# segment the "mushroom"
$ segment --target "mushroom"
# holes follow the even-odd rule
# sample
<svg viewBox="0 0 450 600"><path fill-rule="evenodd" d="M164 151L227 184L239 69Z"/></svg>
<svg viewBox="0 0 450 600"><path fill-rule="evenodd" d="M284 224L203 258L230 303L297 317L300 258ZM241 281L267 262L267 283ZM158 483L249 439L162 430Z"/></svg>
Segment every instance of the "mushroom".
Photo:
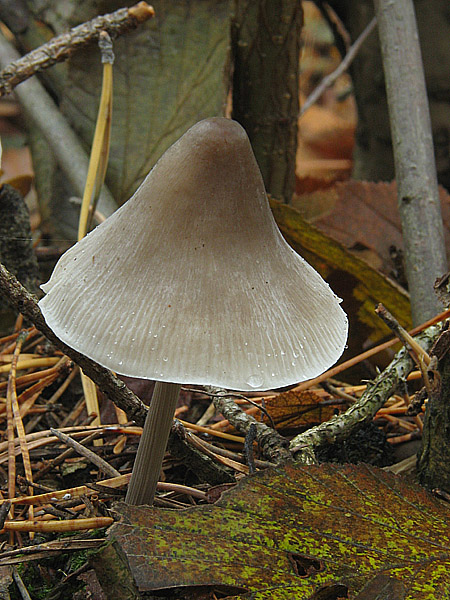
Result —
<svg viewBox="0 0 450 600"><path fill-rule="evenodd" d="M336 361L342 353L347 337L347 319L339 300L319 274L285 242L272 216L261 176L246 133L237 122L223 118L211 118L198 122L165 152L130 200L60 258L48 283L42 286L46 294L39 304L46 321L62 341L102 365L122 375L157 380L138 451L126 499L130 504L152 503L181 384L190 383L246 391L274 389L318 376Z"/></svg>

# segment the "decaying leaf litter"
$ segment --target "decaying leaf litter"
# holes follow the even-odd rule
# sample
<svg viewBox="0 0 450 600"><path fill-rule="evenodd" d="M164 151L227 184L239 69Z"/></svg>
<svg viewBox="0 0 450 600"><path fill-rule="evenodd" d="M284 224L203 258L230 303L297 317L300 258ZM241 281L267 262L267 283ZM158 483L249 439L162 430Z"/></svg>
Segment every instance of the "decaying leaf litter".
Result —
<svg viewBox="0 0 450 600"><path fill-rule="evenodd" d="M32 328L27 335L21 334L22 324L19 318L14 333L2 340L1 356L4 361L5 414L10 433L10 441L2 451L0 460L14 471L16 467L13 457L28 448L32 466L17 477L19 489L8 494L16 497L13 502L16 525L6 515L12 509L4 502L4 532L10 543L20 543L29 538L27 549L7 550L0 559L6 565L61 553L62 543L66 551L97 547L104 537L94 538L89 533L59 542L58 533L96 530L112 523L111 501L119 499L128 481L135 448L130 448L130 435L134 442L139 432L135 425L121 421L99 427L91 424L93 415L86 416L83 400L72 410L62 402L64 392L78 376L77 368L57 351L50 352L42 337ZM254 396L251 401L265 407L265 412L246 402L245 398L232 398L233 402L245 409L245 413L271 424L271 419L281 423L280 429L295 439L293 430L328 420L337 411L341 412L365 392L366 386L343 385L339 378L345 379L344 368L332 372L337 381L331 381L328 388L302 384L288 391ZM186 447L194 448L211 467L215 477L233 481L254 470L264 470L272 463L264 456L257 457L257 446L245 442L245 436L232 430L233 423L210 420L204 425L189 424L183 419L183 427L177 426L176 438ZM410 399L404 394L387 397L383 407L376 414L376 419L387 421L385 429L393 446L400 440L417 437L420 427L417 417L405 416ZM215 496L208 480L202 482L186 480L192 485L173 483L160 484L159 505L179 509L197 503L207 505ZM200 407L206 408L211 397L200 390L184 392L177 415L190 419ZM182 460L167 456L164 470L169 480L181 481L188 477ZM65 455L62 464L58 458L61 447L66 447L68 441L55 433L64 433L85 443L72 450L82 458ZM78 472L82 474L82 485L63 486ZM36 543L35 532L49 536L48 541ZM46 489L46 485L52 478L56 478L58 489ZM321 564L310 558L313 571L321 571ZM38 432L43 421L54 426ZM422 375L417 371L410 374L410 378L418 378ZM301 450L302 445L294 442L294 451ZM95 439L102 439L102 445L94 445ZM434 329L428 345L438 333ZM301 565L304 557L293 557ZM51 395L42 391L50 387ZM116 412L111 421L118 421ZM46 484L38 483L45 476ZM22 470L20 459L16 466ZM286 402L286 410L279 409ZM23 514L17 509L24 506ZM88 445L93 455L86 451Z"/></svg>
<svg viewBox="0 0 450 600"><path fill-rule="evenodd" d="M44 548L40 539L34 556L30 545L25 557L16 558L18 551L8 549L1 559L8 564L61 552L57 534L62 531L96 530L113 522L109 510L111 502L120 498L126 485L134 452L130 447L129 437L140 433L136 425L105 425L98 427L88 425L82 397L74 409L56 404L61 391L74 376L74 366L58 352L45 353L44 339L33 329L25 334L14 333L2 340L5 380L1 385L10 392L15 386L19 404L23 401L22 419L37 429L42 418L54 423L54 427L76 440L89 440L90 449L100 461L93 463L90 455L79 445L75 451L82 458L66 458L62 464L59 458L61 450L59 438L50 430L24 432L25 437L13 439L14 447L4 444L0 461L13 467L12 456L19 454L20 442L29 449L33 467L33 482L22 476L17 479L21 486L13 503L16 515L13 523L4 522L5 534L22 539L36 532L48 536ZM188 423L183 419L184 426L192 431L188 433L179 425L174 435L202 455L214 472L215 483L229 483L248 473L250 461L245 459L242 451L245 441L243 436L228 432L230 426L228 422L213 423L206 427ZM340 410L359 395L364 392L365 386L340 386L331 392L316 387L308 391L306 383L286 392L278 393L282 404L288 398L295 398L297 421L302 414L301 401L307 401L305 413L309 418L312 411L328 410L330 403L334 410ZM155 505L181 509L196 503L207 504L210 498L216 498L208 482L198 483L203 473L199 471L195 482L190 486L163 483ZM390 433L391 443L418 430L414 417L398 417L406 412L408 400L400 396L387 397L385 405L377 415L377 419L386 419L397 431ZM188 416L197 404L207 408L210 397L198 390L186 392L176 416ZM84 541L86 549L102 543L104 537L81 536L77 534L73 544L66 538L64 551L78 551ZM264 402L266 411L278 418L274 405L280 413L280 404L275 404L276 394L252 397L252 403ZM165 462L166 479L176 478L181 466L180 461L168 456ZM64 472L79 471L84 474L83 485L67 487L60 484L68 479ZM50 398L44 400L36 386L48 385L59 376L59 381ZM34 523L30 522L29 516L25 511L21 519L17 518L17 508L34 506ZM18 378L10 374L15 349L17 364L22 373ZM55 486L51 491L40 482L43 473ZM256 454L255 469L267 469L267 461L261 461ZM103 446L93 446L94 435L103 440ZM245 409L245 398L235 398L238 404ZM250 413L261 412L252 405L246 409ZM217 451L211 441L216 439L220 441ZM198 436L208 432L207 443ZM126 473L111 477L111 470ZM17 349L23 343L23 360ZM410 374L413 379L421 376L417 371ZM339 368L335 366L333 376L339 375ZM12 427L17 426L17 417L13 417ZM38 372L34 364L45 370ZM21 329L20 319L16 329ZM308 421L302 420L300 428ZM249 453L255 454L254 447Z"/></svg>

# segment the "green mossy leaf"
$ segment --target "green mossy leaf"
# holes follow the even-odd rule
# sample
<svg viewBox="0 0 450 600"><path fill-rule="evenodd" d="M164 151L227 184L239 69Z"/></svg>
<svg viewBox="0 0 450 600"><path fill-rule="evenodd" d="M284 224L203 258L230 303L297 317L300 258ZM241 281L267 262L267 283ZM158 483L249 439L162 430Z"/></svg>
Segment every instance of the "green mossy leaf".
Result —
<svg viewBox="0 0 450 600"><path fill-rule="evenodd" d="M119 505L122 520L111 528L110 534L120 554L125 557L140 592L204 585L244 587L248 592L232 597L241 599L336 598L347 590L349 598L367 589L375 576L383 576L383 581L407 600L430 600L450 598L450 549L448 524L450 508L416 485L411 485L391 474L368 466L324 465L303 467L292 465L259 473L244 480L215 504L180 511Z"/></svg>
<svg viewBox="0 0 450 600"><path fill-rule="evenodd" d="M165 150L196 122L205 117L222 115L226 100L225 70L228 52L229 0L198 0L191 2L184 0L156 1L152 3L155 9L155 18L114 41L114 92L110 158L107 176L107 184L117 202L122 205L136 189ZM91 143L96 119L101 82L101 62L98 48L94 45L73 56L69 64L68 75L62 102L62 109L88 148Z"/></svg>

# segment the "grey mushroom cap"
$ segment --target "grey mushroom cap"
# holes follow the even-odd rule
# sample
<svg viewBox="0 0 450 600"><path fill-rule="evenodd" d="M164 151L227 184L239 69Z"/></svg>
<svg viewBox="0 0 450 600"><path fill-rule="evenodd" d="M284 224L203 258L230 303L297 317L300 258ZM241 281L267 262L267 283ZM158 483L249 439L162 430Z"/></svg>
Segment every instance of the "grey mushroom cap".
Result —
<svg viewBox="0 0 450 600"><path fill-rule="evenodd" d="M346 343L348 322L339 300L319 274L285 242L272 216L261 175L244 129L236 122L223 118L211 118L197 123L166 151L131 199L102 224L63 255L57 264L50 279L42 288L47 293L39 304L47 323L62 341L105 367L123 375L169 382L210 385L241 391L274 389L315 377L337 361Z"/></svg>

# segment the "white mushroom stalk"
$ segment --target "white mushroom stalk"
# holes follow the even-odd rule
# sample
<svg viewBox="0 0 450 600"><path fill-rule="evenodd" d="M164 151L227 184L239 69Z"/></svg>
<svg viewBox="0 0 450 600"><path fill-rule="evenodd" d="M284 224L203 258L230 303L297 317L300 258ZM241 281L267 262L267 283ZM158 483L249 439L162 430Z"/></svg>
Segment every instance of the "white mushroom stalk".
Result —
<svg viewBox="0 0 450 600"><path fill-rule="evenodd" d="M290 248L281 235L271 214L262 179L245 132L237 122L222 118L212 118L197 123L164 154L131 199L100 226L61 257L48 283L42 286L47 295L39 303L47 323L64 342L104 366L121 374L175 384L202 384L243 391L272 389L315 377L334 363L342 353L347 337L347 319L336 296L318 273ZM134 503L151 503L161 464L149 474L148 457L139 449L127 500ZM133 493L136 468L141 478L144 471L155 480L143 495ZM171 384L167 435L159 428L158 441L164 451L176 401ZM157 386L159 400L152 399L150 412L165 403L162 384ZM140 447L159 425L153 422L152 431L146 425Z"/></svg>

